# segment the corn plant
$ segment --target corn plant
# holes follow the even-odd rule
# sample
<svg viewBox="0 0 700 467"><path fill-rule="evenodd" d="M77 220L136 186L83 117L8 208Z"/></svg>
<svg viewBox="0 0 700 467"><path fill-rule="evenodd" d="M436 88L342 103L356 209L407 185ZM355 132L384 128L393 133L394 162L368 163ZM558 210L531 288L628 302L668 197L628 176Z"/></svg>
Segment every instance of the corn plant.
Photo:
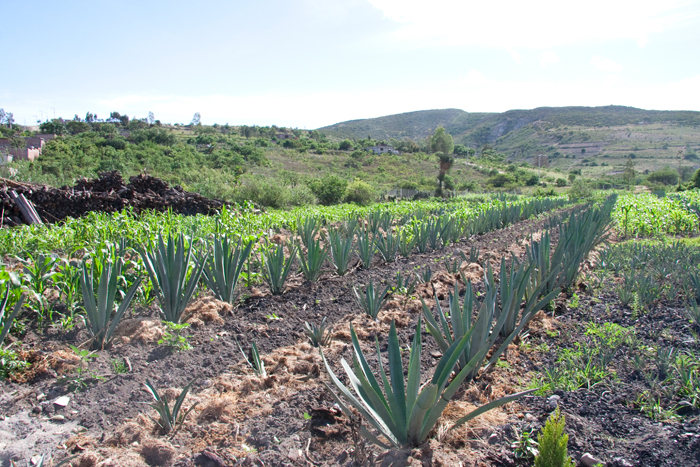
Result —
<svg viewBox="0 0 700 467"><path fill-rule="evenodd" d="M305 322L305 332L307 336L310 340L314 347L322 347L329 346L331 342L332 338L331 334L328 330L326 321L326 317L324 317L319 327L314 324L315 323L310 324L307 322Z"/></svg>
<svg viewBox="0 0 700 467"><path fill-rule="evenodd" d="M35 258L30 255L27 260L17 258L23 265L23 278L27 281L27 285L31 295L38 302L38 310L37 310L39 326L42 326L47 313L49 321L53 321L53 313L44 294L52 280L52 278L57 272L55 269L59 261L57 257L50 255L38 254Z"/></svg>
<svg viewBox="0 0 700 467"><path fill-rule="evenodd" d="M6 286L6 291L0 303L0 350L2 347L6 336L8 335L15 320L18 315L25 300L25 296L23 293L15 304L12 312L5 319L5 315L10 296L10 283L8 282Z"/></svg>
<svg viewBox="0 0 700 467"><path fill-rule="evenodd" d="M209 288L219 300L233 304L236 300L238 296L236 289L240 276L245 264L249 257L253 246L253 242L248 242L246 246L242 248L241 241L236 247L228 237L214 237L213 255L209 257L205 267L202 270L203 276L206 283Z"/></svg>
<svg viewBox="0 0 700 467"><path fill-rule="evenodd" d="M370 236L370 230L366 229L361 229L357 235L357 250L356 250L363 268L370 269L372 260L376 251L376 244L373 237Z"/></svg>
<svg viewBox="0 0 700 467"><path fill-rule="evenodd" d="M417 445L425 441L442 413L472 367L471 362L449 382L450 375L472 332L468 332L462 339L448 348L438 363L431 379L421 389L421 321L419 317L411 347L407 375L405 380L400 347L395 325L392 321L388 341L389 376L385 372L378 341L376 347L379 373L383 391L362 351L358 338L351 325L351 334L353 349L353 367L342 358L341 363L357 396L337 378L321 351L324 364L334 387L324 383L344 413L350 415L349 405L356 409L378 434L372 432L363 426L360 432L372 443L385 448L391 447L380 440L381 435L394 447L403 448ZM454 429L481 414L519 398L533 391L525 391L490 402L457 420L449 429ZM482 349L480 357L486 354L487 349ZM335 393L334 388L340 391L340 396Z"/></svg>
<svg viewBox="0 0 700 467"><path fill-rule="evenodd" d="M81 269L80 282L84 307L86 313L84 318L85 324L93 339L92 345L93 349L103 349L111 343L114 331L127 310L141 282L141 278L137 279L126 293L113 316L115 305L115 299L118 289L118 280L124 263L122 257L117 257L114 263L110 261L102 265L102 269L96 285L95 281L96 275L93 262L88 270L87 260L83 260Z"/></svg>
<svg viewBox="0 0 700 467"><path fill-rule="evenodd" d="M387 232L385 236L379 235L375 238L375 242L378 250L382 258L386 263L390 263L394 261L398 252L399 246L399 237L391 232Z"/></svg>
<svg viewBox="0 0 700 467"><path fill-rule="evenodd" d="M162 234L159 234L157 244L148 248L138 247L138 251L141 257L160 305L160 310L164 320L179 324L188 304L195 291L207 261L208 254L204 254L199 260L195 260L192 242L185 250L183 234L178 235L176 239L169 235L165 244ZM193 262L194 266L190 267Z"/></svg>
<svg viewBox="0 0 700 467"><path fill-rule="evenodd" d="M355 302L367 315L376 320L378 313L390 297L389 291L391 286L387 286L382 293L379 287L376 288L371 278L366 288L364 294L360 293L357 288L353 287Z"/></svg>
<svg viewBox="0 0 700 467"><path fill-rule="evenodd" d="M307 247L307 251L305 256L301 251L297 250L302 273L306 280L312 282L316 282L321 274L323 265L328 255L328 250L322 244L321 240L311 240Z"/></svg>
<svg viewBox="0 0 700 467"><path fill-rule="evenodd" d="M352 253L353 240L354 234L354 228L352 228L353 232L342 233L338 230L332 228L329 232L329 236L328 240L330 247L330 257L338 275L341 276L345 275L347 272Z"/></svg>
<svg viewBox="0 0 700 467"><path fill-rule="evenodd" d="M284 245L279 245L267 250L262 253L262 275L270 290L273 295L279 295L283 293L285 289L285 283L295 259L297 247L290 244L289 248L290 254L285 262Z"/></svg>
<svg viewBox="0 0 700 467"><path fill-rule="evenodd" d="M148 392L149 392L155 401L149 405L158 413L158 419L151 417L154 421L160 427L164 434L168 434L172 432L171 438L175 435L177 431L182 425L189 414L199 403L195 403L182 413L182 404L195 380L193 380L185 386L176 400L171 411L169 401L166 395L160 396L154 385L147 378L145 385Z"/></svg>

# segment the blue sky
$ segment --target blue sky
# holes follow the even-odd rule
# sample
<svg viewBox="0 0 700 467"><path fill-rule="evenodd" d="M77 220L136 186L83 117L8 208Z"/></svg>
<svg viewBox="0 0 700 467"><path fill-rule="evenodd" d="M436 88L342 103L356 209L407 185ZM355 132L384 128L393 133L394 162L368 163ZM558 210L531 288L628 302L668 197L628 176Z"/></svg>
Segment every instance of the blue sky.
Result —
<svg viewBox="0 0 700 467"><path fill-rule="evenodd" d="M151 111L165 123L188 123L198 111L204 124L273 124L310 129L342 121L424 109L458 108L471 112L498 112L516 108L575 105L626 105L649 109L700 110L700 1L594 0L582 2L502 0L498 2L386 0L262 0L255 2L213 0L187 1L0 1L3 72L0 76L0 107L13 112L18 123L30 124L54 115L69 118L91 111L104 119L111 110L142 118Z"/></svg>

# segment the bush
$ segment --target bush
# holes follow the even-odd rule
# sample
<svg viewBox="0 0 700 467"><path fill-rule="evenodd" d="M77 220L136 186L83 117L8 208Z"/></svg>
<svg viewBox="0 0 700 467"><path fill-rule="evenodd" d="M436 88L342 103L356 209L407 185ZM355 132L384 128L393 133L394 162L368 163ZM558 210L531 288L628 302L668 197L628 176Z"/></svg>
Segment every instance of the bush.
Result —
<svg viewBox="0 0 700 467"><path fill-rule="evenodd" d="M328 175L320 179L313 179L308 182L308 186L321 204L326 205L338 204L344 197L348 183L347 181L335 175Z"/></svg>
<svg viewBox="0 0 700 467"><path fill-rule="evenodd" d="M525 184L527 186L533 186L537 185L538 181L538 179L537 175L533 174L528 178L526 179Z"/></svg>
<svg viewBox="0 0 700 467"><path fill-rule="evenodd" d="M543 429L542 433L538 436L539 452L535 460L535 467L574 467L574 463L567 453L568 435L564 433L565 419L558 407L547 421Z"/></svg>
<svg viewBox="0 0 700 467"><path fill-rule="evenodd" d="M263 177L247 178L233 195L232 200L240 204L249 201L262 206L276 208L282 208L287 206L288 198L286 189L274 180L270 180Z"/></svg>
<svg viewBox="0 0 700 467"><path fill-rule="evenodd" d="M661 183L665 185L675 185L678 181L678 172L674 170L668 166L666 166L661 169L651 173L647 176L647 181L653 183Z"/></svg>
<svg viewBox="0 0 700 467"><path fill-rule="evenodd" d="M588 184L584 180L578 179L572 183L572 187L568 190L568 194L571 199L589 198L592 197L592 190Z"/></svg>
<svg viewBox="0 0 700 467"><path fill-rule="evenodd" d="M498 174L493 175L487 180L487 184L497 188L502 187L513 184L515 180L510 174L496 173Z"/></svg>
<svg viewBox="0 0 700 467"><path fill-rule="evenodd" d="M349 150L353 148L353 143L350 141L346 139L339 143L339 149L344 151Z"/></svg>
<svg viewBox="0 0 700 467"><path fill-rule="evenodd" d="M345 201L349 203L354 203L363 206L369 205L374 201L375 195L375 191L373 187L367 183L360 180L355 180L347 186L347 191L345 197Z"/></svg>
<svg viewBox="0 0 700 467"><path fill-rule="evenodd" d="M566 180L562 178L557 178L555 183L557 187L562 187L566 186Z"/></svg>

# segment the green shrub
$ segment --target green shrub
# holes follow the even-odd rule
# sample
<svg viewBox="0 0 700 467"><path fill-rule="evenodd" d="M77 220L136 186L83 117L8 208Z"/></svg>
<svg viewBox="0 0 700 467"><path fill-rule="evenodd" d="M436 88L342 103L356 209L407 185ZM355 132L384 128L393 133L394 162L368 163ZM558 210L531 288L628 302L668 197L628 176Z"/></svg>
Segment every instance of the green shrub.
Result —
<svg viewBox="0 0 700 467"><path fill-rule="evenodd" d="M355 180L347 186L347 189L345 197L345 201L349 203L354 203L363 206L369 205L374 201L375 195L375 191L373 187L367 183L360 180Z"/></svg>
<svg viewBox="0 0 700 467"><path fill-rule="evenodd" d="M261 206L276 208L282 208L287 206L288 198L288 190L274 180L267 179L263 177L258 177L254 178L247 178L233 195L232 200L242 205L246 201L250 201Z"/></svg>
<svg viewBox="0 0 700 467"><path fill-rule="evenodd" d="M349 150L353 148L353 143L349 140L345 139L347 140L343 140L339 145L339 149L344 151Z"/></svg>
<svg viewBox="0 0 700 467"><path fill-rule="evenodd" d="M313 179L309 181L309 187L318 200L320 204L329 205L338 204L344 197L348 183L347 181L335 175L327 175L320 179Z"/></svg>
<svg viewBox="0 0 700 467"><path fill-rule="evenodd" d="M574 467L574 463L567 453L568 435L564 433L565 419L558 407L555 411L548 419L542 432L538 437L539 453L535 459L535 467Z"/></svg>
<svg viewBox="0 0 700 467"><path fill-rule="evenodd" d="M678 172L668 166L666 166L661 169L651 173L647 176L647 181L653 183L660 183L666 185L675 185L678 181Z"/></svg>
<svg viewBox="0 0 700 467"><path fill-rule="evenodd" d="M566 180L562 178L557 178L555 183L557 187L562 187L566 186Z"/></svg>
<svg viewBox="0 0 700 467"><path fill-rule="evenodd" d="M588 198L592 197L592 189L585 180L577 179L573 181L571 188L568 191L569 197L572 199Z"/></svg>

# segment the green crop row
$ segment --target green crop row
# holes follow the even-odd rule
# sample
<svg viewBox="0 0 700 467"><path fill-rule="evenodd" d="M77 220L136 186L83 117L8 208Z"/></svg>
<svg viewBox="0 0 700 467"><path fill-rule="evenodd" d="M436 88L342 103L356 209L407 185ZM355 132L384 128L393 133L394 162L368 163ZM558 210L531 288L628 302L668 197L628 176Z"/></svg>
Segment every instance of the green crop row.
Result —
<svg viewBox="0 0 700 467"><path fill-rule="evenodd" d="M618 233L624 236L645 237L660 237L666 235L690 235L698 230L698 208L700 200L700 193L696 190L662 197L647 193L639 194L627 194L620 197L613 213L613 218L616 223Z"/></svg>

